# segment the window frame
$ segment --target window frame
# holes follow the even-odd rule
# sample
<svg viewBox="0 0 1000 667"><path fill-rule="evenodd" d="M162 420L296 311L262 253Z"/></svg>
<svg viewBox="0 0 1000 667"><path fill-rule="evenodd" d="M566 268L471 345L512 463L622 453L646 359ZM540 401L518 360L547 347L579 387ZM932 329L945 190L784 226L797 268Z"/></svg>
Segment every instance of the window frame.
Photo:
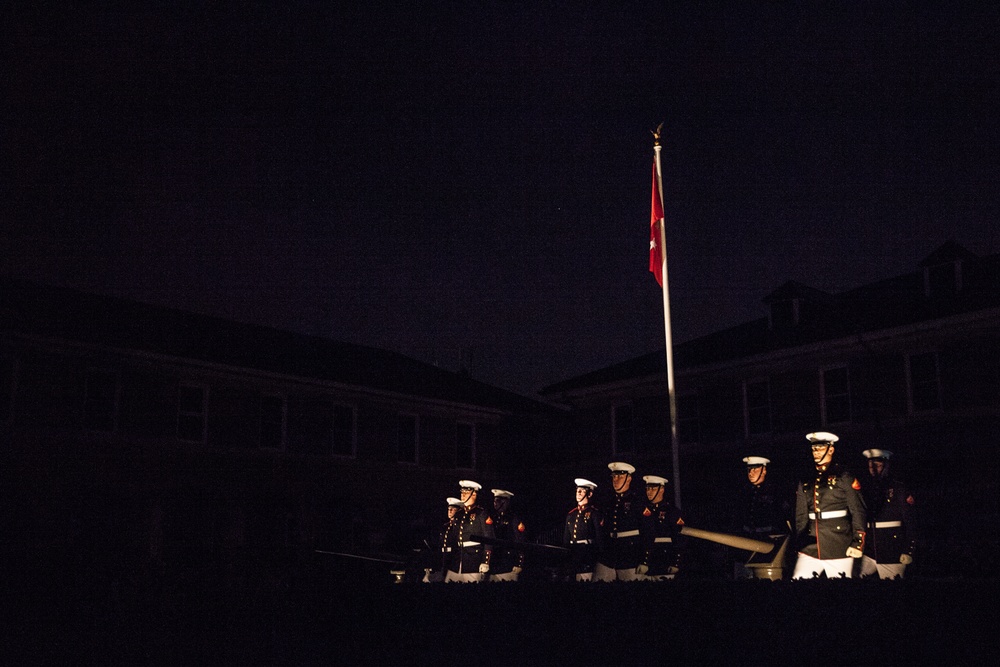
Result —
<svg viewBox="0 0 1000 667"><path fill-rule="evenodd" d="M351 404L335 402L330 406L331 416L329 439L329 454L332 458L345 459L352 459L357 457L357 407ZM343 431L338 425L338 411L346 411L350 416L349 432L347 436L349 440L349 452L341 451L338 447L338 438L337 434Z"/></svg>
<svg viewBox="0 0 1000 667"><path fill-rule="evenodd" d="M636 439L635 406L632 401L624 401L611 404L611 432L612 456L629 455L636 453ZM624 420L620 418L619 413L627 410L628 415L627 424L622 426L619 422ZM623 443L622 434L626 434L629 442Z"/></svg>
<svg viewBox="0 0 1000 667"><path fill-rule="evenodd" d="M476 423L472 422L459 420L455 422L454 451L456 468L466 470L475 470L477 463L477 434ZM469 456L468 465L465 465L466 461L460 461L459 456L459 449L462 445L459 441L460 436L463 427L468 427L469 433Z"/></svg>
<svg viewBox="0 0 1000 667"><path fill-rule="evenodd" d="M207 434L209 387L203 384L192 382L179 382L177 386L177 416L175 433L177 440L190 443L203 444L207 443ZM181 394L184 390L193 390L201 391L201 411L184 410ZM182 435L182 419L200 417L201 427L200 439L191 439Z"/></svg>
<svg viewBox="0 0 1000 667"><path fill-rule="evenodd" d="M910 415L931 413L941 411L943 407L942 398L940 356L937 350L924 350L908 353L905 358L907 402L907 410ZM918 387L913 374L913 359L919 357L929 357L933 359L934 369L933 380L926 380L921 382L919 387L929 386L933 383L935 401L932 407L917 407L914 401Z"/></svg>
<svg viewBox="0 0 1000 667"><path fill-rule="evenodd" d="M744 433L745 437L761 436L773 433L773 402L771 394L771 383L768 377L744 379L742 385L742 400ZM750 402L751 394L751 386L764 385L766 390L766 415L766 428L762 430L751 430L752 418L753 412L761 410L761 406L751 406Z"/></svg>
<svg viewBox="0 0 1000 667"><path fill-rule="evenodd" d="M697 444L702 441L701 418L701 409L702 397L699 392L691 392L676 395L678 443L683 444ZM686 433L693 430L697 436L693 439L685 438ZM694 413L690 417L688 413Z"/></svg>
<svg viewBox="0 0 1000 667"><path fill-rule="evenodd" d="M85 431L93 433L117 433L120 424L121 386L120 373L116 370L95 366L86 368L84 375L84 382L81 412L81 423ZM111 379L110 416L110 428L101 428L93 427L88 423L92 412L88 409L95 403L91 400L92 390L91 378L99 374Z"/></svg>
<svg viewBox="0 0 1000 667"><path fill-rule="evenodd" d="M286 395L281 393L264 393L260 395L259 405L258 426L259 448L265 450L282 452L287 451L288 443L287 437L288 417L288 400ZM265 444L265 425L276 423L272 421L265 421L265 415L264 402L270 399L277 399L280 403L280 423L278 424L279 440L279 445L275 447Z"/></svg>
<svg viewBox="0 0 1000 667"><path fill-rule="evenodd" d="M849 364L839 364L824 367L819 370L819 381L821 424L825 426L836 424L852 423L854 419L854 408L850 369ZM846 373L846 394L832 394L833 398L846 396L847 404L847 419L831 419L829 405L831 397L827 385L827 377L830 372L842 370Z"/></svg>
<svg viewBox="0 0 1000 667"><path fill-rule="evenodd" d="M395 459L397 463L405 465L420 465L420 418L419 414L402 412L397 414L396 418L395 441L396 455ZM412 420L413 428L413 440L412 445L413 455L412 459L403 459L400 453L403 434L402 425L402 420Z"/></svg>

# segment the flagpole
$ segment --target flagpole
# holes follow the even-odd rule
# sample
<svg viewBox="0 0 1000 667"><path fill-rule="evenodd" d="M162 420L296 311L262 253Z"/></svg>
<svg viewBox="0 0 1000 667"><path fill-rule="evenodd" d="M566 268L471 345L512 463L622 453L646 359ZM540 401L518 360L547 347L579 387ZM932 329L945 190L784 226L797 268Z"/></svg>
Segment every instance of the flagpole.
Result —
<svg viewBox="0 0 1000 667"><path fill-rule="evenodd" d="M667 262L667 247L665 241L665 218L659 222L659 240L662 259L661 271L662 275L662 286L668 397L670 422L672 457L674 501L676 507L681 508L681 493L679 455L679 445L673 363L671 323L669 297ZM654 138L654 151L658 191L661 204L664 202L662 180L660 134L661 124L653 134Z"/></svg>

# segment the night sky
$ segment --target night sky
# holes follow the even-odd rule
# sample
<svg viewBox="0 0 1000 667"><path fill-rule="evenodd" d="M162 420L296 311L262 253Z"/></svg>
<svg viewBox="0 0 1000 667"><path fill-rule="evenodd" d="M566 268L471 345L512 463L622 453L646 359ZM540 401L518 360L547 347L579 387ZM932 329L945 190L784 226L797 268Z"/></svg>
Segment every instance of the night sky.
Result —
<svg viewBox="0 0 1000 667"><path fill-rule="evenodd" d="M790 278L833 292L905 272L949 238L980 254L998 252L1000 65L995 44L1000 9L925 9L922 3L752 1L723 9L691 3L493 1L406 3L407 9L387 9L382 4L290 1L231 10L181 3L113 10L76 2L0 8L5 48L0 135L0 273L390 349L456 369L463 349L477 379L523 392L663 347L662 304L647 263L652 129L664 122L663 171L674 341L681 341L763 315L762 297Z"/></svg>

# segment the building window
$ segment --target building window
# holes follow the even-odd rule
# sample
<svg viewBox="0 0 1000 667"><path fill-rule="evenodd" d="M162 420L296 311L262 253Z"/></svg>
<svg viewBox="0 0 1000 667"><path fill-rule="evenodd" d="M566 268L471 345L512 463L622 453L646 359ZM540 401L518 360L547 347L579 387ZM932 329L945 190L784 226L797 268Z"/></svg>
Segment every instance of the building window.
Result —
<svg viewBox="0 0 1000 667"><path fill-rule="evenodd" d="M699 443L701 439L700 428L700 397L696 394L687 394L676 397L678 438L679 442L687 444Z"/></svg>
<svg viewBox="0 0 1000 667"><path fill-rule="evenodd" d="M635 452L635 423L633 406L628 404L612 406L612 430L613 436L612 440L613 454L630 453Z"/></svg>
<svg viewBox="0 0 1000 667"><path fill-rule="evenodd" d="M336 456L351 457L355 455L355 412L353 406L335 405L333 409L332 442L332 454Z"/></svg>
<svg viewBox="0 0 1000 667"><path fill-rule="evenodd" d="M475 429L474 424L460 422L456 424L456 467L461 468L473 469L475 467L476 459Z"/></svg>
<svg viewBox="0 0 1000 667"><path fill-rule="evenodd" d="M285 445L287 409L285 396L277 395L263 395L260 401L260 448L284 451Z"/></svg>
<svg viewBox="0 0 1000 667"><path fill-rule="evenodd" d="M768 380L757 380L753 381L745 381L743 387L745 431L747 435L767 433L771 431L771 415L769 385Z"/></svg>
<svg viewBox="0 0 1000 667"><path fill-rule="evenodd" d="M418 463L419 428L417 415L397 415L397 431L396 435L397 447L397 461L401 463L409 463L414 464Z"/></svg>
<svg viewBox="0 0 1000 667"><path fill-rule="evenodd" d="M821 398L822 420L824 424L831 424L851 421L852 416L851 409L851 397L849 371L847 366L839 367L821 370L820 374L821 378L820 386Z"/></svg>
<svg viewBox="0 0 1000 667"><path fill-rule="evenodd" d="M13 358L7 357L0 357L0 423L12 422L13 412L14 388L14 362Z"/></svg>
<svg viewBox="0 0 1000 667"><path fill-rule="evenodd" d="M907 357L908 397L910 413L936 410L940 408L940 392L938 359L936 351L926 353L914 354Z"/></svg>
<svg viewBox="0 0 1000 667"><path fill-rule="evenodd" d="M118 410L119 386L117 374L112 371L89 369L85 377L83 420L84 428L91 431L108 432L115 432Z"/></svg>
<svg viewBox="0 0 1000 667"><path fill-rule="evenodd" d="M201 386L181 384L178 388L178 406L177 437L181 440L193 442L205 442L206 405L207 388Z"/></svg>

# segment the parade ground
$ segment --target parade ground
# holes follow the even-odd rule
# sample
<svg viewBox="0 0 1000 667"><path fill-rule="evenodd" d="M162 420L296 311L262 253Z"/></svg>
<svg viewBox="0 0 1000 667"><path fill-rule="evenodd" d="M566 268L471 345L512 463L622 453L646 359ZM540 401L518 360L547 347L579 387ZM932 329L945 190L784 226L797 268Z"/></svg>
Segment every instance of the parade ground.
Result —
<svg viewBox="0 0 1000 667"><path fill-rule="evenodd" d="M622 665L639 663L693 665L852 664L985 664L997 643L997 580L945 579L797 581L679 579L675 581L593 584L536 581L507 584L395 584L387 577L360 576L333 581L303 580L270 587L251 581L243 588L225 590L205 581L163 582L158 590L55 587L30 596L27 586L5 604L5 664L252 665Z"/></svg>

